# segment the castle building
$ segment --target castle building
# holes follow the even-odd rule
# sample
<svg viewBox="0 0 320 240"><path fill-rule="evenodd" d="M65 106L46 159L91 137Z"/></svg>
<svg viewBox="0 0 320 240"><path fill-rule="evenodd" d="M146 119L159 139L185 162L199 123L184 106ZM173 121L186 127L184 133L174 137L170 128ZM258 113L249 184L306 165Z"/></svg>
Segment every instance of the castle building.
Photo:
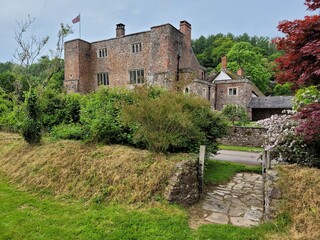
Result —
<svg viewBox="0 0 320 240"><path fill-rule="evenodd" d="M101 85L106 85L111 87L122 86L132 87L136 84L141 84L146 83L152 85L159 85L169 88L178 79L182 77L191 76L198 79L205 79L205 72L198 62L191 47L191 25L186 21L181 21L179 30L170 24L166 24L152 27L150 31L142 32L125 35L125 25L121 23L116 25L116 37L114 38L90 43L80 39L71 40L65 43L65 76L64 85L67 92L71 92L88 93L96 90Z"/></svg>

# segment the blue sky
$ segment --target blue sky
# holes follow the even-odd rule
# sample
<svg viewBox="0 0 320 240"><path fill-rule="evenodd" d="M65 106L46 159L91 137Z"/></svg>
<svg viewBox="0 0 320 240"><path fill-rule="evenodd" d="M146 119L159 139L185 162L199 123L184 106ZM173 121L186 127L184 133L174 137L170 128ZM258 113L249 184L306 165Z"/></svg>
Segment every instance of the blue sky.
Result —
<svg viewBox="0 0 320 240"><path fill-rule="evenodd" d="M55 48L60 23L68 23L73 26L74 32L67 40L79 37L79 24L72 24L71 20L81 13L81 38L90 42L115 37L115 24L120 23L126 24L126 34L149 30L153 26L169 23L178 28L180 20L187 20L192 26L192 39L198 38L203 34L206 38L209 34L230 33L237 35L247 33L251 35L274 37L282 35L277 29L278 22L285 19L290 20L301 19L306 15L311 15L315 13L307 11L303 0L160 0L156 1L150 0L90 0L0 0L0 27L1 31L0 44L0 63L13 60L12 55L18 45L14 40L14 30L17 26L15 22L27 18L28 14L37 19L28 31L40 38L50 36L49 42L41 55L49 55L49 50Z"/></svg>

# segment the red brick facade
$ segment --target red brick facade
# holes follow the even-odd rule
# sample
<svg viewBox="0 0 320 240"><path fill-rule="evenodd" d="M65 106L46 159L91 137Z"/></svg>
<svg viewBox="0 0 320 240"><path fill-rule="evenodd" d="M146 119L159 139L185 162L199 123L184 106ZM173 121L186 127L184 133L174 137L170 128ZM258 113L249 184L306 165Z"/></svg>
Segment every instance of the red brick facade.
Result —
<svg viewBox="0 0 320 240"><path fill-rule="evenodd" d="M80 39L72 40L65 43L65 75L64 86L68 92L75 92L86 93L94 91L98 88L98 74L105 73L108 79L108 85L112 87L117 86L130 86L134 85L130 81L132 71L140 71L137 74L143 73L143 81L149 84L155 84L170 88L176 79L178 68L180 75L192 74L193 78L204 78L204 72L197 60L191 48L191 25L185 21L180 21L180 31L168 24L152 27L150 31L142 32L134 34L125 35L125 27L122 23L117 25L116 34L116 38L90 43Z"/></svg>

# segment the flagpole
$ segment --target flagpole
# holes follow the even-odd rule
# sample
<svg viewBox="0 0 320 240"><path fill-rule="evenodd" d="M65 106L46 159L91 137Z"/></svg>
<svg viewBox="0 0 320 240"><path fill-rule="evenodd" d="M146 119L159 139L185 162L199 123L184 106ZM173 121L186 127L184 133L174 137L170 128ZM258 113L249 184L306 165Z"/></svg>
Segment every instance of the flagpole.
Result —
<svg viewBox="0 0 320 240"><path fill-rule="evenodd" d="M79 12L79 20L80 18L79 25L79 39L81 39L81 17Z"/></svg>

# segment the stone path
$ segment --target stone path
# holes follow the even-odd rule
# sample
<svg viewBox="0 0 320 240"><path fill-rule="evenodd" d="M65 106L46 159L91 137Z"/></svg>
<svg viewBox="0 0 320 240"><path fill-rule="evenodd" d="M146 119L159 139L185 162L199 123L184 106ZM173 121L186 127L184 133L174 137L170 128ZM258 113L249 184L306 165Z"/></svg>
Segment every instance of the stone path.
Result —
<svg viewBox="0 0 320 240"><path fill-rule="evenodd" d="M249 226L258 225L262 219L263 208L262 183L262 176L254 173L237 173L230 182L224 185L220 185L207 194L202 207L205 212L205 220L212 223L229 224L248 227Z"/></svg>

